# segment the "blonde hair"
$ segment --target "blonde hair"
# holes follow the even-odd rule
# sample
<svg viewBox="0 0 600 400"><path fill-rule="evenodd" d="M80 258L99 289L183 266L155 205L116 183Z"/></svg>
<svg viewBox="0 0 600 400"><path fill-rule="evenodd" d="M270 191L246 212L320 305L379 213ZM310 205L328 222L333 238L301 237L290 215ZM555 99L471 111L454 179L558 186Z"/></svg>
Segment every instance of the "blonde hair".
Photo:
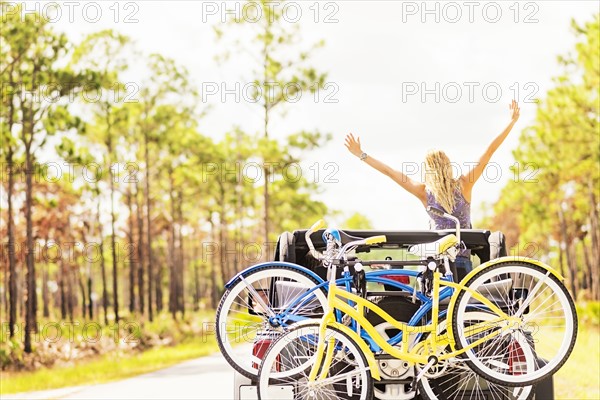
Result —
<svg viewBox="0 0 600 400"><path fill-rule="evenodd" d="M425 160L425 183L427 187L432 193L439 204L444 208L446 212L451 213L454 211L455 203L455 190L458 184L458 180L453 177L451 162L447 155L442 150L432 150L427 153Z"/></svg>

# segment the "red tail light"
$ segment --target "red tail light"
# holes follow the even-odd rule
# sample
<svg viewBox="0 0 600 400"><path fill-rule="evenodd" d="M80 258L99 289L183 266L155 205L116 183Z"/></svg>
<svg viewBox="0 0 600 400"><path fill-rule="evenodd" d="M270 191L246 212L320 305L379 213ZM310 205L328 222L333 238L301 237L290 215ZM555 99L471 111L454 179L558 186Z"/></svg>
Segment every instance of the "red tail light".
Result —
<svg viewBox="0 0 600 400"><path fill-rule="evenodd" d="M403 275L384 275L381 277L388 279L401 283L408 285L410 284L410 280L409 276Z"/></svg>
<svg viewBox="0 0 600 400"><path fill-rule="evenodd" d="M270 339L258 339L254 344L252 354L253 356L258 358L259 359L263 359L265 354L272 342L272 340ZM253 362L252 366L254 367L252 368L258 368L259 366L258 364Z"/></svg>
<svg viewBox="0 0 600 400"><path fill-rule="evenodd" d="M516 341L512 341L508 347L508 360L509 368L511 375L521 375L527 372L527 363L525 355L521 346Z"/></svg>
<svg viewBox="0 0 600 400"><path fill-rule="evenodd" d="M274 333L264 332L266 333L259 333L256 338L253 345L252 356L262 360L270 346L275 339ZM277 371L280 371L279 362L279 356L277 356L277 361L276 365ZM260 367L257 363L253 362L252 367L256 369Z"/></svg>

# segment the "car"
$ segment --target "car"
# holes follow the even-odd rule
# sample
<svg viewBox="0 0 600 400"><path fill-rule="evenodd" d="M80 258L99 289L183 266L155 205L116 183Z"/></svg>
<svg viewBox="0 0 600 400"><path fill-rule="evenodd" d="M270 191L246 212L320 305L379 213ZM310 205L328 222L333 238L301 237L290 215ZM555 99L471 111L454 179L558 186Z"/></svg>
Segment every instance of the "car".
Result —
<svg viewBox="0 0 600 400"><path fill-rule="evenodd" d="M357 238L365 238L374 236L385 235L387 239L385 244L375 250L367 247L357 249L356 256L362 260L368 261L379 260L376 265L380 268L403 268L402 262L407 260L407 249L412 245L432 242L452 233L456 232L452 230L428 230L424 231L410 230L345 230L341 233ZM279 236L273 260L295 263L311 270L325 280L327 272L310 254L308 245L305 239L306 230L297 230L293 232L284 232ZM471 251L471 257L474 266L507 254L504 236L501 232L492 232L488 230L466 229L460 231L462 243ZM367 295L378 297L380 306L396 319L406 321L419 308L391 288L376 283L367 288ZM257 398L256 383L236 372L234 386L234 399L248 400ZM393 394L384 385L376 383L380 399L403 399L416 398L410 384L394 384ZM550 377L536 385L534 399L553 400L553 381ZM268 332L257 336L253 346L253 355L261 359L273 339ZM324 250L325 244L322 238L323 229L313 233L310 237L317 250ZM479 387L477 398L497 398L498 393L487 393ZM376 317L371 323L377 323ZM415 284L404 281L403 283Z"/></svg>

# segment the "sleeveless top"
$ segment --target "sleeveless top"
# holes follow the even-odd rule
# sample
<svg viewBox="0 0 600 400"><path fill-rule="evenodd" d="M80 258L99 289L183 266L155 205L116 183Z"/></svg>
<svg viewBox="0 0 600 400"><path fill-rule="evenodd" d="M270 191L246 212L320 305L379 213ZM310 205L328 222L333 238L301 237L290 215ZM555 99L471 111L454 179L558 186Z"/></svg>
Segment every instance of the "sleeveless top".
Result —
<svg viewBox="0 0 600 400"><path fill-rule="evenodd" d="M453 210L449 213L459 219L461 229L470 229L472 228L470 216L470 203L465 199L459 186L456 186L454 193L455 205ZM430 218L430 229L434 229L438 230L445 229L455 229L454 221L428 212ZM431 206L447 212L444 207L440 205L431 191L426 187L427 206ZM464 250L459 253L459 256L470 257L470 250Z"/></svg>

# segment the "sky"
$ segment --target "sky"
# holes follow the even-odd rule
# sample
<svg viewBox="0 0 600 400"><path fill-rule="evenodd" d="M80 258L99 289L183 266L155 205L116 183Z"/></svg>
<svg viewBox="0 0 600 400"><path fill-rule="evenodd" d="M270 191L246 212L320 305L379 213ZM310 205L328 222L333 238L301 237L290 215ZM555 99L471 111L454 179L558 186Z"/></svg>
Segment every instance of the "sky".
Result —
<svg viewBox="0 0 600 400"><path fill-rule="evenodd" d="M539 1L457 2L365 1L288 1L285 20L290 29L299 27L301 34L298 50L322 39L326 45L313 54L310 65L327 74L327 87L316 96L304 92L299 100L284 105L285 115L277 115L271 122L271 135L277 139L302 130L315 130L332 134L333 138L327 145L308 154L302 164L303 173L308 180L318 182L323 192L317 196L331 208L342 212L330 222L339 224L354 212L365 214L377 229L428 229L428 218L420 202L397 185L350 154L343 145L345 135L350 132L360 136L364 151L397 169L409 173L420 167L428 149L443 149L457 165L457 172L465 173L510 121L509 104L513 97L521 103L521 117L474 189L472 200L472 217L475 224L486 212L485 205L496 201L502 187L512 177L509 168L514 162L511 152L517 145L520 132L534 121L537 100L553 86L552 79L563 72L556 57L573 51L576 39L570 28L572 18L580 23L589 20L600 7L597 1ZM218 139L236 125L249 132L259 132L261 125L260 108L244 95L242 90L250 80L253 60L247 53L237 51L227 42L217 42L212 28L218 26L234 37L248 38L256 32L256 23L234 30L226 22L234 17L221 11L237 8L251 23L252 13L241 2L159 1L33 2L25 2L27 8L50 16L56 29L64 32L76 43L89 33L109 28L130 36L143 53L161 53L187 68L193 81L204 93L201 106L211 108L199 124L202 132ZM133 61L125 81L138 85L144 66ZM227 51L232 52L226 64L218 64L214 57ZM238 100L234 94L237 82L240 88ZM418 171L410 177L421 179ZM284 5L274 1L273 8ZM296 57L296 51L285 56Z"/></svg>

